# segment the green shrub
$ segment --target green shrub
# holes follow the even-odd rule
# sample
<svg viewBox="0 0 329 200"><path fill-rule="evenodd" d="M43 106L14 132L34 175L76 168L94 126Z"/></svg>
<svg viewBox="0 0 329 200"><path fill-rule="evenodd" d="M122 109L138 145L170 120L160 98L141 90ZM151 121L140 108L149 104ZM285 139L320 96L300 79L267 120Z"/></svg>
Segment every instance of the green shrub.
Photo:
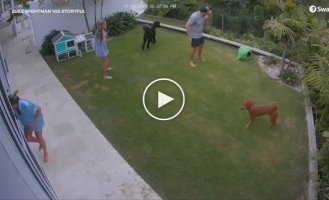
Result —
<svg viewBox="0 0 329 200"><path fill-rule="evenodd" d="M322 140L321 142L322 144L319 153L319 177L320 175L319 184L319 199L327 199L323 197L328 197L329 195L329 150L329 131L325 131L321 134L323 142Z"/></svg>
<svg viewBox="0 0 329 200"><path fill-rule="evenodd" d="M272 53L276 55L281 55L282 53L282 48L281 48L273 42L266 39L257 37L250 33L246 33L241 36L235 33L231 32L225 32L221 30L211 26L206 26L203 32L214 36L220 37L237 42L253 47L261 49Z"/></svg>
<svg viewBox="0 0 329 200"><path fill-rule="evenodd" d="M244 33L241 37L242 40L254 40L256 38L253 34L249 33Z"/></svg>
<svg viewBox="0 0 329 200"><path fill-rule="evenodd" d="M50 31L50 33L45 36L43 41L42 48L40 53L44 56L49 55L53 55L55 54L54 49L54 47L51 40L52 40L53 37L57 35L60 31L54 29Z"/></svg>
<svg viewBox="0 0 329 200"><path fill-rule="evenodd" d="M130 13L126 12L117 12L110 16L105 17L105 21L107 22L107 27L108 35L111 36L116 36L124 33L130 30L136 25L135 14Z"/></svg>
<svg viewBox="0 0 329 200"><path fill-rule="evenodd" d="M318 200L328 200L329 194L329 177L321 176L321 177L318 181Z"/></svg>
<svg viewBox="0 0 329 200"><path fill-rule="evenodd" d="M324 163L319 168L322 174L328 177L329 177L329 143L329 131L323 131L321 134L321 135L323 138L323 139L320 151L320 157L319 159L320 163Z"/></svg>
<svg viewBox="0 0 329 200"><path fill-rule="evenodd" d="M204 28L204 33L208 34L212 34L211 33L213 29L214 28L208 25L207 24Z"/></svg>
<svg viewBox="0 0 329 200"><path fill-rule="evenodd" d="M299 81L299 77L295 70L288 68L284 69L282 69L279 76L283 82L287 84L292 86L296 86L297 85Z"/></svg>

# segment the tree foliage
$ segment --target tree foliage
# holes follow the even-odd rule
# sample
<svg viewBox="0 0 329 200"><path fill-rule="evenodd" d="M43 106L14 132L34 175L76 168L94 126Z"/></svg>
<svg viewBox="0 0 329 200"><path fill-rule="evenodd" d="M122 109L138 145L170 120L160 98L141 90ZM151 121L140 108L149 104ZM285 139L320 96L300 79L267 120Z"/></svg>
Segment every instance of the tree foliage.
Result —
<svg viewBox="0 0 329 200"><path fill-rule="evenodd" d="M327 108L329 108L329 55L329 51L328 47L320 47L321 49L321 53L319 54L315 54L307 67L303 80L310 88L317 92L318 98L319 96L318 101L319 106L324 108L323 113L322 111L320 119L317 124L321 124L324 116L329 114Z"/></svg>
<svg viewBox="0 0 329 200"><path fill-rule="evenodd" d="M263 27L270 35L271 39L275 42L293 42L296 36L295 32L288 26L287 26L281 21L277 19L273 19L273 18L269 20L267 20L265 21Z"/></svg>
<svg viewBox="0 0 329 200"><path fill-rule="evenodd" d="M309 87L312 99L314 113L316 126L317 136L318 134L317 140L319 152L318 161L319 159L319 199L328 199L329 195L329 127L328 123L329 119L329 50L328 46L329 40L329 32L328 28L324 28L311 32L308 36L308 40L311 46L316 47L312 49L314 52L306 67L305 73L303 79L304 83Z"/></svg>
<svg viewBox="0 0 329 200"><path fill-rule="evenodd" d="M105 20L107 24L107 31L109 36L114 36L122 34L130 30L136 25L135 16L133 13L121 12L117 12L110 16L105 17Z"/></svg>
<svg viewBox="0 0 329 200"><path fill-rule="evenodd" d="M41 54L45 56L46 55L54 55L55 53L54 51L54 47L51 40L52 40L52 38L56 36L60 31L54 29L50 31L50 33L45 36L44 37L43 43L42 45Z"/></svg>

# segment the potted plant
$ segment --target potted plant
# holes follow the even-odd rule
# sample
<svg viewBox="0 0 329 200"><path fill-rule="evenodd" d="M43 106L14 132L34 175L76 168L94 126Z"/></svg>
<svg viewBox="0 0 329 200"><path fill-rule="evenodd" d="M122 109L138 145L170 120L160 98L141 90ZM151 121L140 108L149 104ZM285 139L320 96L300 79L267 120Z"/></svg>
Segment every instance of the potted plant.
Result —
<svg viewBox="0 0 329 200"><path fill-rule="evenodd" d="M11 14L8 20L7 21L7 22L12 23L13 31L14 35L16 35L16 37L21 30L21 24L18 22L17 17L18 17L22 15L21 13L12 13L12 12L11 10Z"/></svg>
<svg viewBox="0 0 329 200"><path fill-rule="evenodd" d="M10 23L12 22L13 31L14 35L16 35L17 36L19 32L20 32L22 28L22 24L21 23L25 23L23 21L20 23L18 20L17 21L18 17L22 16L22 13L13 13L11 9L10 14L11 12L9 19L6 21ZM28 9L29 7L28 0L19 0L20 4L21 2L21 7L24 9Z"/></svg>

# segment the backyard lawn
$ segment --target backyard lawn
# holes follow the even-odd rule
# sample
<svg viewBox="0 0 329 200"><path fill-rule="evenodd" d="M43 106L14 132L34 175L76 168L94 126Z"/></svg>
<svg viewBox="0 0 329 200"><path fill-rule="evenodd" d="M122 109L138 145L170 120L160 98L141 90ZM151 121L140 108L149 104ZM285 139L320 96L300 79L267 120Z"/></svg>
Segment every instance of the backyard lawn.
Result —
<svg viewBox="0 0 329 200"><path fill-rule="evenodd" d="M258 66L256 55L248 61L237 61L237 49L206 40L205 54L206 62L196 61L197 68L189 67L187 60L190 47L186 35L163 29L157 29L157 45L152 45L150 50L141 51L142 28L139 26L133 30L108 42L111 56L111 65L113 69L110 73L113 79L109 80L102 80L101 60L95 57L94 52L57 63L54 57L46 57L45 59L58 78L75 100L108 140L153 189L164 199L298 199L303 197L307 188L308 176L308 145L302 95L269 78ZM145 111L142 104L142 95L145 88L151 81L162 77L172 79L178 82L184 90L186 98L186 104L181 114L175 119L168 121L158 121L150 117ZM257 103L278 102L280 115L278 127L272 128L267 117L258 118L249 130L243 129L248 120L247 112L241 110L243 98L252 97Z"/></svg>

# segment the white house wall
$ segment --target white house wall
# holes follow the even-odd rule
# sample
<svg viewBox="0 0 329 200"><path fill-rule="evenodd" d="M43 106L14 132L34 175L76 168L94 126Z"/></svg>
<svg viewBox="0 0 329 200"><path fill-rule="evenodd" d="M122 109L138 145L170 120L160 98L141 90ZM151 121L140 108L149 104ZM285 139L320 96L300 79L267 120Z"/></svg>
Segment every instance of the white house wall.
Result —
<svg viewBox="0 0 329 200"><path fill-rule="evenodd" d="M46 193L46 188L50 192L49 189L41 179L42 171L38 169L36 163L34 163L33 168L31 164L34 162L33 157L28 150L27 144L23 142L23 136L21 131L20 133L15 125L13 116L12 109L7 98L9 88L6 69L4 65L4 58L2 53L1 44L0 45L0 118L0 158L1 162L0 167L0 199L12 200L21 199L51 199L50 193ZM43 177L43 181L47 181L45 177Z"/></svg>
<svg viewBox="0 0 329 200"><path fill-rule="evenodd" d="M36 199L37 197L33 192L30 187L24 180L21 174L19 173L12 160L6 151L3 142L9 142L7 141L2 141L2 139L0 139L0 154L1 160L0 171L1 169L0 178L1 187L0 192L0 199ZM7 134L5 131L5 126L2 120L2 118L0 118L0 126L1 134Z"/></svg>
<svg viewBox="0 0 329 200"><path fill-rule="evenodd" d="M78 33L87 32L87 29L84 17L84 14L35 14L34 12L31 16L33 24L32 24L35 36L36 44L38 49L40 49L43 41L44 36L48 34L52 29L61 30L67 30L73 33ZM133 11L139 14L143 13L145 10L145 2L142 0L104 0L103 7L103 17L110 15L116 12L123 11ZM85 0L88 20L90 28L91 30L94 25L94 11L95 9L93 0ZM97 20L101 19L100 18L100 10L101 6L100 4L101 0L97 0L97 8L96 12ZM30 3L30 9L38 9L38 4L36 0ZM82 3L80 2L75 5L73 9L82 9Z"/></svg>

